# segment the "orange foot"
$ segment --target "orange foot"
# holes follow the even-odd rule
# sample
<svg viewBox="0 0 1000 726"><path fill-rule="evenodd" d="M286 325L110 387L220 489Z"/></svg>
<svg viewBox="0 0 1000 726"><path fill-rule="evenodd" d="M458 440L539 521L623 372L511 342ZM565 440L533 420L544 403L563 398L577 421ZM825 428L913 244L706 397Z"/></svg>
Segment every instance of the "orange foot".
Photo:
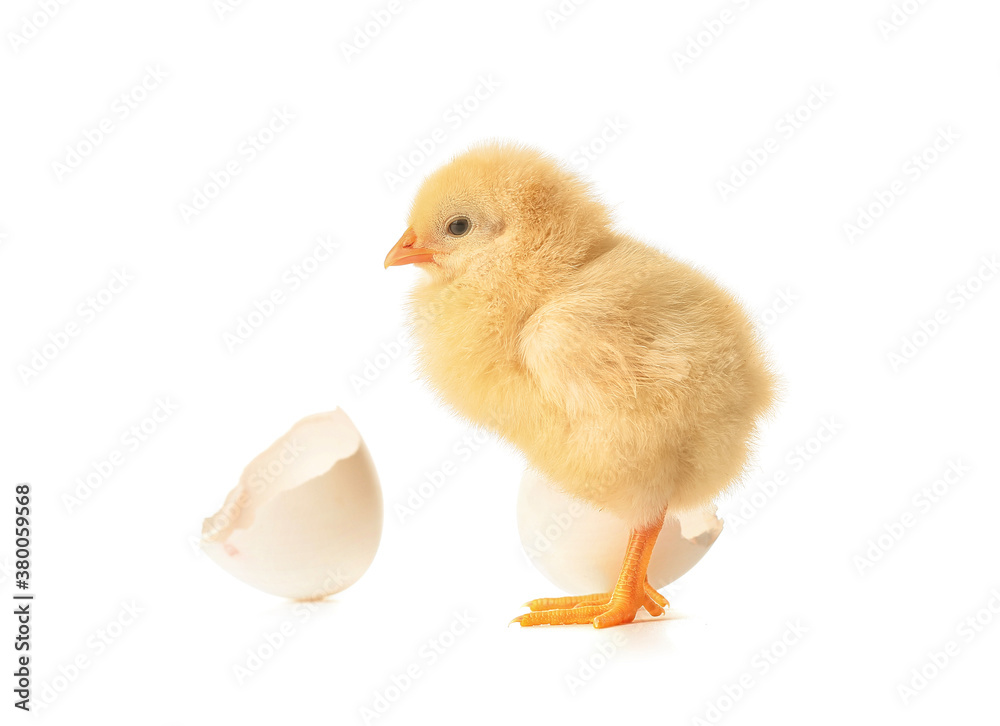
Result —
<svg viewBox="0 0 1000 726"><path fill-rule="evenodd" d="M516 617L512 621L524 626L592 623L597 629L632 622L641 607L655 617L664 614L663 606L669 606L668 601L649 585L645 574L656 538L662 526L662 517L657 525L632 531L628 548L619 579L614 591L583 596L535 599L525 604L532 612Z"/></svg>

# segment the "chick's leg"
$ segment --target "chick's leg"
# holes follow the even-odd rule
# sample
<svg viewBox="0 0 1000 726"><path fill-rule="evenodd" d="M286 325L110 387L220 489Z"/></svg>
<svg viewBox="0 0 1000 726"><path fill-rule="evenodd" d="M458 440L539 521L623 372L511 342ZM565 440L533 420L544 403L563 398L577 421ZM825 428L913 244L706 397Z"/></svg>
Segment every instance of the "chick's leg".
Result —
<svg viewBox="0 0 1000 726"><path fill-rule="evenodd" d="M632 530L623 566L614 591L579 597L545 598L531 601L525 605L533 611L512 620L522 626L591 623L598 628L632 622L639 609L643 607L653 616L661 615L667 600L649 585L646 574L650 557L663 521L661 516L655 525Z"/></svg>

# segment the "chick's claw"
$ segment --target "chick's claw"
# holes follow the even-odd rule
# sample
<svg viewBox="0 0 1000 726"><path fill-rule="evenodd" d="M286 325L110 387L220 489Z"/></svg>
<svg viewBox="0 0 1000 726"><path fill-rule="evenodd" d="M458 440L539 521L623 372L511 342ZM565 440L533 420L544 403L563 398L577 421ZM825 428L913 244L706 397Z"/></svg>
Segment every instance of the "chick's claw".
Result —
<svg viewBox="0 0 1000 726"><path fill-rule="evenodd" d="M644 593L639 601L610 597L603 603L581 602L571 607L533 610L529 613L514 618L511 622L515 622L524 627L540 625L591 624L596 628L603 628L632 622L641 607L645 607L648 612L655 617L663 614L664 609ZM541 601L563 600L576 598L548 598Z"/></svg>
<svg viewBox="0 0 1000 726"><path fill-rule="evenodd" d="M580 596L572 596L549 598L539 598L528 601L521 607L527 607L533 612L559 609L576 608L587 605L608 603L611 599L613 593L609 592Z"/></svg>
<svg viewBox="0 0 1000 726"><path fill-rule="evenodd" d="M664 614L663 606L669 606L668 600L650 586L647 580L641 594L631 598L628 594L610 592L579 596L534 599L525 604L532 612L514 618L511 623L515 622L524 627L536 625L584 624L590 623L597 629L632 622L641 607L655 617Z"/></svg>
<svg viewBox="0 0 1000 726"><path fill-rule="evenodd" d="M651 587L647 581L645 584L645 592L648 597L661 607L669 607L670 605L669 600L655 589Z"/></svg>
<svg viewBox="0 0 1000 726"><path fill-rule="evenodd" d="M608 605L582 605L578 607L563 609L554 609L531 612L514 618L510 623L517 623L523 627L539 625L589 624L594 622L596 617L604 613Z"/></svg>
<svg viewBox="0 0 1000 726"><path fill-rule="evenodd" d="M610 603L615 592L605 592L579 596L571 596L551 598L538 598L524 603L523 607L527 607L532 611L543 611L556 609L575 608L585 605L604 603ZM644 592L647 600L642 604L652 615L656 616L663 613L662 607L669 607L669 601L649 584L648 579L644 582ZM654 612L655 608L659 612Z"/></svg>

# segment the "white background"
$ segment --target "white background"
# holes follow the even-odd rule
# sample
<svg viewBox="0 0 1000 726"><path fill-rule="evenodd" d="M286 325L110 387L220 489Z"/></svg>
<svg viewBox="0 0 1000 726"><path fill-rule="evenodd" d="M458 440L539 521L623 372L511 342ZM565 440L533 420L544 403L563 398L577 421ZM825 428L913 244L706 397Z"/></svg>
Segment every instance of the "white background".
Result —
<svg viewBox="0 0 1000 726"><path fill-rule="evenodd" d="M247 2L222 15L212 2L71 2L44 16L46 3L11 0L1 12L0 303L2 307L3 597L11 593L13 484L33 484L33 651L36 698L61 690L40 716L46 723L363 723L379 692L394 702L374 723L591 723L626 718L645 723L929 723L995 720L1000 608L997 438L999 281L981 261L998 253L999 6L986 1L908 3L898 27L890 0L647 3L592 0L557 18L558 3L403 2L370 40L357 35L387 3ZM402 232L418 179L471 143L491 136L522 140L582 166L629 231L712 273L759 314L787 392L740 496L722 505L728 528L703 561L667 592L674 606L665 618L614 629L506 627L523 600L557 593L520 551L514 513L522 458L490 440L411 517L401 521L394 507L470 433L416 379L406 350L359 386L356 378L403 334L401 306L417 270L381 268L384 255ZM215 511L247 462L300 417L342 405L363 433L379 469L386 503L384 536L375 562L359 583L312 611L250 589L196 552L201 519ZM283 107L296 117L201 213L185 219L182 209L268 120ZM223 337L276 287L287 299L244 343L227 347ZM178 407L134 452L119 439L165 396ZM117 449L125 460L79 507L68 507L64 496ZM311 254L319 234L340 245L295 291L282 277ZM76 311L123 269L133 279L107 308L86 322ZM76 167L63 174L54 168L106 117L114 126ZM844 231L895 182L902 190L861 236ZM123 118L115 101L142 82L149 66L167 75ZM12 712L13 616L3 616L4 711ZM438 127L441 141L397 184L386 179ZM433 664L426 649L455 623L456 614L475 620ZM74 321L79 334L33 371L33 355ZM98 635L133 602L142 612L102 648ZM942 130L956 138L917 175L911 157L925 153ZM891 359L941 310L946 319L902 361ZM241 685L233 669L248 664L248 651L271 655ZM746 161L750 179L726 195L717 186ZM781 471L788 480L770 496L750 497ZM294 632L271 654L264 638L284 626ZM391 686L414 663L421 675L401 692ZM828 419L838 431L828 442L810 440ZM961 476L932 490L952 462L960 462ZM936 674L929 653L957 651ZM807 632L789 645L781 641L789 622ZM625 128L609 143L599 141L608 121ZM804 120L789 136L783 117L798 110ZM813 87L832 96L808 110ZM978 612L980 631L961 624ZM919 689L912 670L932 675Z"/></svg>

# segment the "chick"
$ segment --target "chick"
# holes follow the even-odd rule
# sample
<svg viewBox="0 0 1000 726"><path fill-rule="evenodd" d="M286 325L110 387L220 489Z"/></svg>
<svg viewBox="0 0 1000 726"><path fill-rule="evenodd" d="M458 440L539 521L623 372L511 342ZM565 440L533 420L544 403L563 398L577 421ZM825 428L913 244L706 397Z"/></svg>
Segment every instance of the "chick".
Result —
<svg viewBox="0 0 1000 726"><path fill-rule="evenodd" d="M625 519L632 531L619 579L613 593L533 600L527 604L531 611L514 619L521 625L590 623L599 628L631 622L641 607L657 617L668 603L646 580L647 564L668 508L679 510L706 505L740 478L757 423L773 406L775 379L750 319L737 301L705 274L613 228L610 213L585 182L548 156L520 145L492 143L474 147L427 177L414 199L408 228L385 259L385 266L415 264L427 274L410 297L409 320L417 346L419 371L443 401L464 417L495 432L522 451L529 463L570 494Z"/></svg>

